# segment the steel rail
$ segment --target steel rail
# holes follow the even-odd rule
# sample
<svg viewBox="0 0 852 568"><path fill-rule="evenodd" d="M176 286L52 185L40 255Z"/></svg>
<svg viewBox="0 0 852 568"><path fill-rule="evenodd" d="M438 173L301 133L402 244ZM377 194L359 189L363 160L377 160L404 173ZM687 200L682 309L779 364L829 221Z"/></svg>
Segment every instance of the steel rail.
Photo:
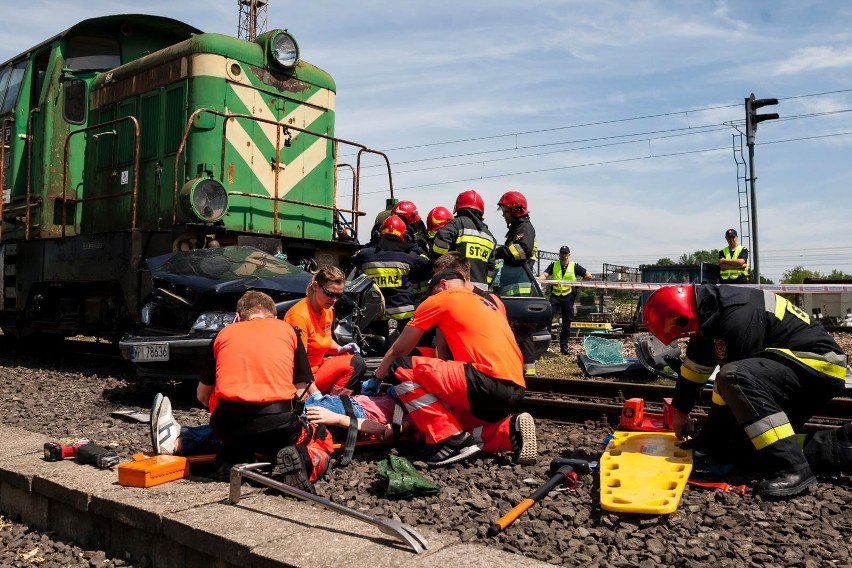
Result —
<svg viewBox="0 0 852 568"><path fill-rule="evenodd" d="M588 421L617 424L624 401L629 398L641 398L645 400L645 409L650 412L662 413L663 399L673 396L674 387L666 385L567 379L537 378L527 379L527 393L522 404L524 409L537 418L569 423L583 423ZM814 416L804 427L806 431L811 431L834 428L852 421L852 398L838 397L829 402L818 416ZM712 391L706 387L702 392L698 405L692 415L699 420L705 419Z"/></svg>

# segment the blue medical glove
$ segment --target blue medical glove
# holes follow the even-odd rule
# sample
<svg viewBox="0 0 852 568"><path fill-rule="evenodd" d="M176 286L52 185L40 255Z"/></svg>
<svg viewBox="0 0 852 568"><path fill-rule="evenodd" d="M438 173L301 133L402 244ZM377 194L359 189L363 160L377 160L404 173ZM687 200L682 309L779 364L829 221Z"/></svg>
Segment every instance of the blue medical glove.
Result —
<svg viewBox="0 0 852 568"><path fill-rule="evenodd" d="M379 394L381 385L381 381L375 378L371 378L362 382L361 389L361 394L368 396L375 396Z"/></svg>
<svg viewBox="0 0 852 568"><path fill-rule="evenodd" d="M352 342L342 346L338 347L338 355L343 354L360 354L361 352L360 347L356 343Z"/></svg>
<svg viewBox="0 0 852 568"><path fill-rule="evenodd" d="M388 395L394 398L395 399L399 400L399 396L397 394L393 385L392 385L387 388L386 393Z"/></svg>

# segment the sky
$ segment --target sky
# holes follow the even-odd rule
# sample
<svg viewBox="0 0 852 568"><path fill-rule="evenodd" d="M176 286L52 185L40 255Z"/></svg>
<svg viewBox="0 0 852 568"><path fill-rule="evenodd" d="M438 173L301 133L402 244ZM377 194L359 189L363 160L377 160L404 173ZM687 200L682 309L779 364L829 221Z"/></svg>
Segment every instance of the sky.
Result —
<svg viewBox="0 0 852 568"><path fill-rule="evenodd" d="M540 249L555 252L564 243L571 247L573 260L597 274L605 264L634 267L700 250L717 250L725 245L724 230L737 228L745 245L757 240L760 274L778 283L783 272L799 265L826 274L835 268L852 274L852 159L852 4L833 1L786 0L716 1L527 0L395 1L269 0L267 29L286 28L296 37L303 59L328 71L337 84L336 135L387 153L392 163L395 198L414 200L422 216L439 204L451 209L459 192L474 188L486 199L486 223L501 243L507 230L496 204L505 190L520 190L527 198ZM89 17L123 13L146 13L172 17L209 32L237 35L238 2L231 0L197 2L97 0L32 1L5 16L0 27L0 62ZM759 124L754 149L756 232L746 220L748 148L744 139L744 99L752 93L758 98L777 98L780 104L759 109L782 117ZM388 180L376 159L366 161L361 186L362 242L388 194ZM341 195L346 196L350 182L342 180Z"/></svg>

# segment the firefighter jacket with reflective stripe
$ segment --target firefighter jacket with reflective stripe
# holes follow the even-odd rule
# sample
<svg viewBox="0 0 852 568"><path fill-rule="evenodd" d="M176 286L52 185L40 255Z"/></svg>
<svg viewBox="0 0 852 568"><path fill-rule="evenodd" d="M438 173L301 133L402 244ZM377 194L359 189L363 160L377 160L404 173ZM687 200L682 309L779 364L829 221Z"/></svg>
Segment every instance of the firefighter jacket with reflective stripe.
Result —
<svg viewBox="0 0 852 568"><path fill-rule="evenodd" d="M807 314L784 298L771 292L734 286L696 285L695 290L698 308L700 328L698 334L690 338L685 357L676 386L673 405L681 411L689 412L696 402L701 389L716 366L738 361L760 355L779 357L793 364L838 381L848 387L852 386L852 372L847 368L848 360L844 352L820 324L811 321Z"/></svg>
<svg viewBox="0 0 852 568"><path fill-rule="evenodd" d="M451 251L461 252L469 261L471 266L470 280L476 286L486 290L494 277L494 252L496 240L482 219L481 213L472 209L466 208L459 210L454 218L438 230L432 248L432 257L436 258Z"/></svg>
<svg viewBox="0 0 852 568"><path fill-rule="evenodd" d="M551 275L551 279L555 280L576 281L575 262L569 261L567 267L563 268L560 262L557 261L553 263L553 272ZM573 291L573 287L564 285L553 284L551 288L551 294L558 296L564 296L569 294Z"/></svg>
<svg viewBox="0 0 852 568"><path fill-rule="evenodd" d="M740 271L740 269L734 269L720 270L720 277L723 283L728 280L736 280L741 278L745 280L749 274L747 260L748 262L748 250L740 244L731 252L730 247L727 246L720 251L720 258L728 259L729 260L742 258L747 262Z"/></svg>
<svg viewBox="0 0 852 568"><path fill-rule="evenodd" d="M538 248L535 231L528 214L514 219L506 234L506 243L495 248L495 259L503 259L505 264L515 267L526 262L531 268L537 257Z"/></svg>
<svg viewBox="0 0 852 568"><path fill-rule="evenodd" d="M410 245L402 239L393 235L382 235L376 246L362 249L355 255L353 265L360 272L370 277L380 288L385 300L385 312L382 319L409 319L414 313L414 284L428 278L429 261L426 257L421 256L410 250Z"/></svg>
<svg viewBox="0 0 852 568"><path fill-rule="evenodd" d="M520 267L526 264L532 269L537 256L538 248L535 236L535 230L527 214L514 219L506 234L506 243L495 248L495 259L503 260L504 266L513 267ZM508 270L504 268L501 272L500 283L500 294L506 296L530 296L532 292L532 287L530 279L521 269Z"/></svg>

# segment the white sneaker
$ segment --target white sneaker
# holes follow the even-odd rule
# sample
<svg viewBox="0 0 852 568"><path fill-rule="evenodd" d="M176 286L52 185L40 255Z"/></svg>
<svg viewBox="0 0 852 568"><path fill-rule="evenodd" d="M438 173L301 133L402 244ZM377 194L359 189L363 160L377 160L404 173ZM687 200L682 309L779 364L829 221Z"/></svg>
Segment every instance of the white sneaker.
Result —
<svg viewBox="0 0 852 568"><path fill-rule="evenodd" d="M175 420L172 414L171 404L169 399L160 393L156 393L151 409L150 431L152 446L155 453L169 455L174 454L180 434L181 429L179 424Z"/></svg>

